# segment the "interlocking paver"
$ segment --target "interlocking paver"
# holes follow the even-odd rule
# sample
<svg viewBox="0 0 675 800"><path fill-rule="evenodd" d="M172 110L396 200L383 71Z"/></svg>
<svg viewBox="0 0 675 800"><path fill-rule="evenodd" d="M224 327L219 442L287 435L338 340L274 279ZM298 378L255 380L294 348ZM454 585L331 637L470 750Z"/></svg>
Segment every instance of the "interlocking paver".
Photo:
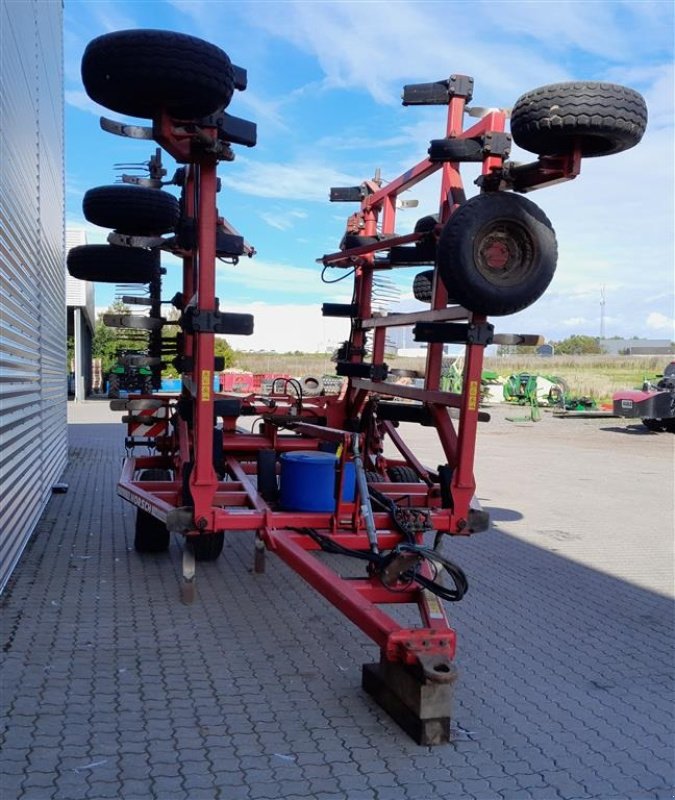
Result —
<svg viewBox="0 0 675 800"><path fill-rule="evenodd" d="M602 430L604 422L584 421L584 444L573 447L561 423L548 418L536 428L516 428L500 422L479 441L479 493L498 518L494 530L471 539L452 541L453 554L469 575L472 590L450 611L458 632L460 671L453 721L456 741L442 748L417 748L359 688L361 663L377 659L375 648L285 566L270 555L266 575L253 575L251 540L239 534L217 562L199 566L197 603L181 606L176 589L181 557L176 542L159 558L140 558L133 550L134 509L114 497L125 433L117 423L71 425L70 493L53 497L3 597L2 715L7 727L2 759L3 789L21 800L98 800L114 796L130 800L277 800L546 800L670 798L673 780L672 709L662 700L673 692L672 542L663 549L664 532L637 520L633 510L648 502L652 514L666 520L671 453L662 437L631 437ZM513 465L514 453L531 454L522 441L550 463L570 466L553 486L535 471L526 493ZM612 474L612 503L573 476L581 458L587 470ZM70 412L116 418L94 401ZM629 569L630 563L644 565L637 581ZM641 470L651 473L643 488L635 477Z"/></svg>

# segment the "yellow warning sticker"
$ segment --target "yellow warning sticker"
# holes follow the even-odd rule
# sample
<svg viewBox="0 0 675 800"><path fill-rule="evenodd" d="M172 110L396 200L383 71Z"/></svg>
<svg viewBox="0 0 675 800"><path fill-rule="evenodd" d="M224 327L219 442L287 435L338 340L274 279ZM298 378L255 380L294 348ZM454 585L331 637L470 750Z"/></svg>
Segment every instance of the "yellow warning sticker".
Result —
<svg viewBox="0 0 675 800"><path fill-rule="evenodd" d="M208 402L211 397L211 370L202 370L201 375L201 402Z"/></svg>
<svg viewBox="0 0 675 800"><path fill-rule="evenodd" d="M424 595L429 619L444 619L445 617L442 607L437 597L432 594L428 590L424 590Z"/></svg>
<svg viewBox="0 0 675 800"><path fill-rule="evenodd" d="M469 396L468 409L471 411L475 411L478 406L478 381L471 381L469 384Z"/></svg>

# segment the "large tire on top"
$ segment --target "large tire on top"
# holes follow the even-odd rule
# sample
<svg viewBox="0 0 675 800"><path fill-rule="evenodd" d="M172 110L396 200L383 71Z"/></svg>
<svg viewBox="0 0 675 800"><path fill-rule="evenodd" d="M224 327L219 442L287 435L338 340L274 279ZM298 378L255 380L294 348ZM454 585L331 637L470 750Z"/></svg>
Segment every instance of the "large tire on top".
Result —
<svg viewBox="0 0 675 800"><path fill-rule="evenodd" d="M138 553L157 553L164 552L168 549L170 542L170 534L164 523L147 512L137 508L135 529L134 548ZM154 481L163 481L171 479L171 474L168 470L156 469L147 469L142 472L139 479L141 482Z"/></svg>
<svg viewBox="0 0 675 800"><path fill-rule="evenodd" d="M569 82L544 86L522 95L515 103L511 116L511 132L515 143L524 149L539 155L568 154L579 143L583 157L592 157L608 155L624 151L638 144L645 132L647 121L647 108L643 97L632 89L615 84L599 82Z"/></svg>
<svg viewBox="0 0 675 800"><path fill-rule="evenodd" d="M123 234L134 236L154 236L172 231L178 223L180 216L179 202L174 196L164 191L137 186L120 184L93 188L86 192L83 201L83 214L89 222L102 227L114 229Z"/></svg>
<svg viewBox="0 0 675 800"><path fill-rule="evenodd" d="M71 249L68 253L67 260L68 271L73 277L84 280L107 283L149 283L159 272L159 255L158 251L107 245L83 245Z"/></svg>
<svg viewBox="0 0 675 800"><path fill-rule="evenodd" d="M174 117L182 119L200 118L227 106L231 99L234 87L233 70L229 57L220 48L201 39L184 34L158 30L124 30L103 35L92 40L85 49L81 66L83 84L90 98L115 112L136 117L153 118L164 110Z"/></svg>
<svg viewBox="0 0 675 800"><path fill-rule="evenodd" d="M546 215L531 201L519 195L503 192L477 195L461 205L452 215L442 231L438 248L438 265L443 282L455 301L470 311L486 315L507 315L528 307L542 295L552 280L557 262L557 245L554 231Z"/></svg>

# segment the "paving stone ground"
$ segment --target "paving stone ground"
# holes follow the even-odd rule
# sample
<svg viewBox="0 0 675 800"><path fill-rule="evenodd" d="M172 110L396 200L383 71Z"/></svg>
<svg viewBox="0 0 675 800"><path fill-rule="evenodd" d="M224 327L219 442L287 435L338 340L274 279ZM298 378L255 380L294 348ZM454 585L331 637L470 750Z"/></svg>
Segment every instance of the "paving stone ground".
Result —
<svg viewBox="0 0 675 800"><path fill-rule="evenodd" d="M623 421L546 419L536 425L508 421L504 412L481 431L478 461L479 495L494 517L493 530L446 546L469 575L470 592L450 610L458 635L458 681L453 717L454 743L434 748L416 746L360 688L361 664L378 659L373 644L272 555L264 575L252 574L252 535L235 535L218 562L198 565L198 600L189 607L178 602L180 548L174 540L168 554L141 558L132 550L134 510L114 494L123 454L123 428L101 402L70 405L68 494L53 496L2 598L2 800L149 800L254 800L258 798L293 800L470 800L628 800L674 796L673 560L673 436L649 433ZM422 430L418 448L435 466L433 443Z"/></svg>

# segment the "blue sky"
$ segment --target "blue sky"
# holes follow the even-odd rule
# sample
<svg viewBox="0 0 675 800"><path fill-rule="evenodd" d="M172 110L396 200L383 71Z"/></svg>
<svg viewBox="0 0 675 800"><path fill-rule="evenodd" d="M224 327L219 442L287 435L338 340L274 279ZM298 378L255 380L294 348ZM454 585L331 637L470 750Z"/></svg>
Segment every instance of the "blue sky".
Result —
<svg viewBox="0 0 675 800"><path fill-rule="evenodd" d="M345 337L343 321L320 319L320 303L345 301L352 291L348 281L331 286L322 283L316 258L336 249L353 205L328 203L330 186L360 184L379 167L389 180L425 157L429 140L444 135L445 109L400 106L400 91L405 83L435 81L454 73L473 75L475 105L507 107L522 93L545 84L574 79L603 80L629 85L645 95L651 120L641 145L621 155L583 161L581 175L574 181L528 195L550 217L558 237L560 253L556 276L547 293L528 310L496 322L498 331L538 333L555 340L575 333L599 335L601 290L604 286L606 335L673 338L674 225L673 190L673 6L671 2L394 2L254 2L207 2L203 0L84 2L65 0L67 225L86 228L90 243L104 242L106 232L83 222L81 200L87 188L114 182L113 164L147 161L153 143L117 138L98 129L99 114L120 118L89 101L80 82L80 60L87 41L103 33L127 28L156 28L190 33L217 44L248 71L249 89L235 95L228 111L258 123L258 147L237 149L236 161L220 166L223 189L218 200L220 212L257 248L256 258L220 268L217 290L223 308L256 313L256 333L251 338L233 337L232 344L240 349L323 350ZM419 208L397 212L397 230L407 233L419 217L438 210L438 182L432 179L410 191ZM164 295L170 297L179 287L179 263L163 257L168 273ZM415 269L393 271L404 301L409 302ZM96 284L96 305L106 307L114 296L114 287ZM475 167L462 170L468 194L474 193ZM525 161L533 158L515 148L511 158Z"/></svg>

